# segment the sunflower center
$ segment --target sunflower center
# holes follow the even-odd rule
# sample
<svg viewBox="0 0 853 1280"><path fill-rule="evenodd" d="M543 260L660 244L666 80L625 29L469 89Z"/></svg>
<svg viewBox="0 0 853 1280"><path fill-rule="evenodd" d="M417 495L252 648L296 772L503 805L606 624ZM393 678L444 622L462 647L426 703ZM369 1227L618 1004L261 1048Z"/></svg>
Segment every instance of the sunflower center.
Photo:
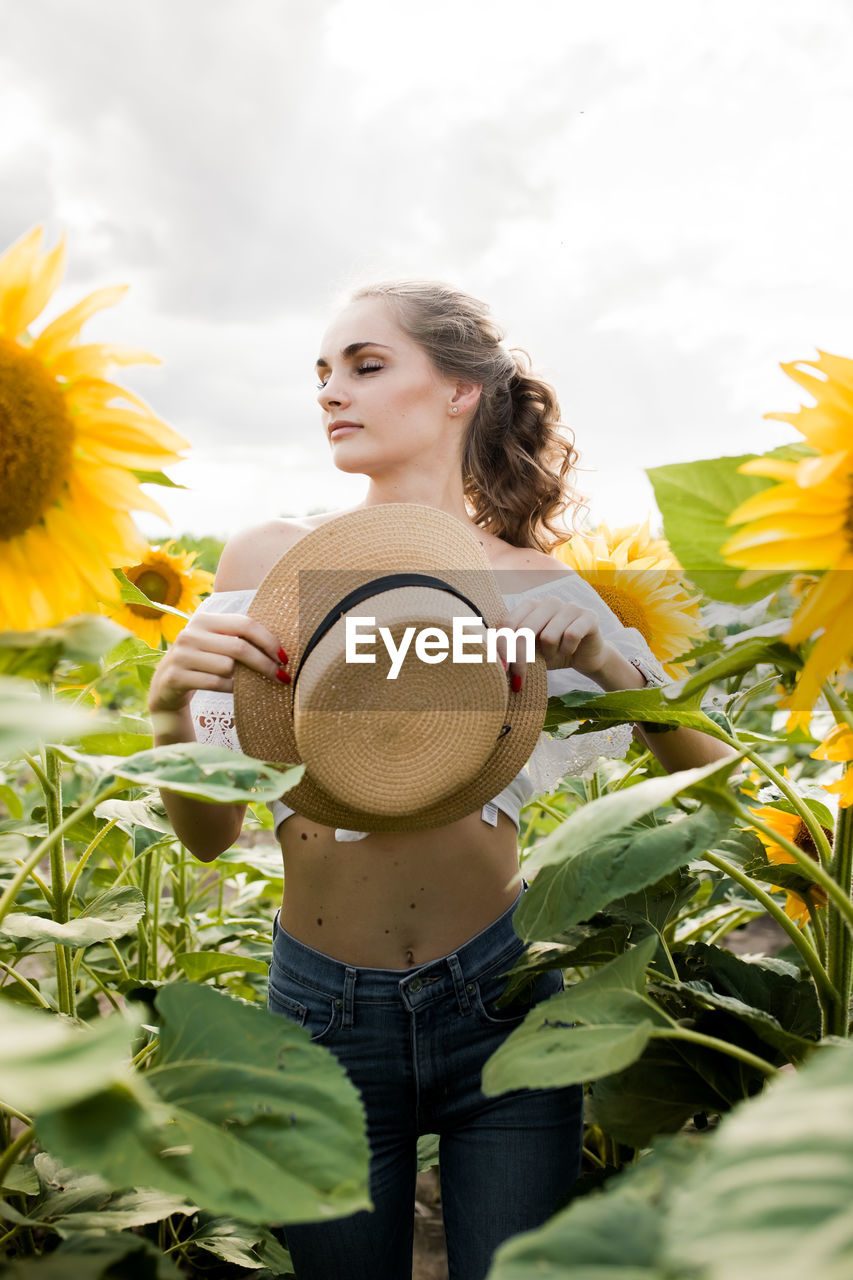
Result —
<svg viewBox="0 0 853 1280"><path fill-rule="evenodd" d="M0 491L4 495L0 513L0 540L7 540L24 533L37 522L57 499L71 470L74 431L61 388L37 358L14 342L0 335Z"/></svg>
<svg viewBox="0 0 853 1280"><path fill-rule="evenodd" d="M595 588L597 592L625 627L632 627L637 629L642 635L646 641L650 643L652 637L649 621L639 602L627 592L617 587L605 586L595 582Z"/></svg>
<svg viewBox="0 0 853 1280"><path fill-rule="evenodd" d="M137 586L149 599L172 606L177 604L181 596L181 577L167 565L159 564L155 567L147 563L143 563L125 570L126 577ZM132 612L142 617L156 619L162 617L162 610L136 603L130 602L126 605Z"/></svg>
<svg viewBox="0 0 853 1280"><path fill-rule="evenodd" d="M809 831L804 822L800 819L799 824L793 837L793 842L812 859L818 863L819 857L816 845ZM833 839L833 835L832 831L825 827L821 827L831 845Z"/></svg>

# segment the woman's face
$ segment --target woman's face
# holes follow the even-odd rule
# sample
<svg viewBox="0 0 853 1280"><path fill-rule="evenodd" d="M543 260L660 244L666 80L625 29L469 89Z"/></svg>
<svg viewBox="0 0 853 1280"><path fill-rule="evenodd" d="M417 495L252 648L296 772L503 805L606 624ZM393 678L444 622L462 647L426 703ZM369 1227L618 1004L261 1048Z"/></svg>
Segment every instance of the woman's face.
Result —
<svg viewBox="0 0 853 1280"><path fill-rule="evenodd" d="M458 438L459 416L450 413L458 385L440 375L424 351L398 325L389 306L380 298L364 298L349 305L335 318L323 338L317 366L320 403L335 465L343 471L372 474L415 459L424 452L445 449Z"/></svg>

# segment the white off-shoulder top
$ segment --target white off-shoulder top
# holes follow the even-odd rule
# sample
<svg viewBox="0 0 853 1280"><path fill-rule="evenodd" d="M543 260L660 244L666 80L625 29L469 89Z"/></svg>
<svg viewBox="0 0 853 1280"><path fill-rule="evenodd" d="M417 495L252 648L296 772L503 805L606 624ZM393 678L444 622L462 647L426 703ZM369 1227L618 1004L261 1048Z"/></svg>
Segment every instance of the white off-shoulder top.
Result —
<svg viewBox="0 0 853 1280"><path fill-rule="evenodd" d="M583 776L601 757L622 758L629 750L632 732L631 725L621 725L588 734L557 738L542 732L533 752L522 770L499 795L481 808L482 820L496 826L499 810L507 814L519 829L519 810L537 795L549 793L566 776ZM666 676L638 629L625 627L590 584L570 569L563 575L521 592L502 596L510 612L523 598L542 599L552 595L596 612L603 637L626 658L641 657L663 681ZM196 740L241 750L234 723L233 694L198 690L189 702ZM195 613L246 613L256 592L252 589L214 592L202 601ZM572 668L547 671L548 696L558 696L574 690L602 691L596 683ZM273 816L275 830L295 812L278 799L268 804ZM366 833L337 829L336 838L343 841L361 839Z"/></svg>

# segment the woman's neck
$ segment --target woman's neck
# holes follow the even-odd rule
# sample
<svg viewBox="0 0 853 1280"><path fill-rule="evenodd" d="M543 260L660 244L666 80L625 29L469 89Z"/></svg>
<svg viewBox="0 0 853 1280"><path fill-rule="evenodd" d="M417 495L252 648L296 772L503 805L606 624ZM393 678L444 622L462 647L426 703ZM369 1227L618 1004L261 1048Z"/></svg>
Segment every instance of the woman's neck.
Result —
<svg viewBox="0 0 853 1280"><path fill-rule="evenodd" d="M398 474L393 477L370 478L367 493L361 505L365 507L396 502L414 503L433 507L455 517L467 525L474 527L467 510L460 477L446 477L443 481L434 476L421 472L402 476Z"/></svg>

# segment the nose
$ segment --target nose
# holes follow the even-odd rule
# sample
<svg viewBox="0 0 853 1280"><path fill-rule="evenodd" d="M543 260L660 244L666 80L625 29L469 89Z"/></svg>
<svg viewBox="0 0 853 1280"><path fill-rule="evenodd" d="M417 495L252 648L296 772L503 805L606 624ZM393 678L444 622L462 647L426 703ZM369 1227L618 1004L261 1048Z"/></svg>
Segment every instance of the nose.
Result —
<svg viewBox="0 0 853 1280"><path fill-rule="evenodd" d="M329 412L332 408L339 407L343 404L348 403L349 399L344 389L342 379L337 375L331 372L320 389L317 399L324 411Z"/></svg>

